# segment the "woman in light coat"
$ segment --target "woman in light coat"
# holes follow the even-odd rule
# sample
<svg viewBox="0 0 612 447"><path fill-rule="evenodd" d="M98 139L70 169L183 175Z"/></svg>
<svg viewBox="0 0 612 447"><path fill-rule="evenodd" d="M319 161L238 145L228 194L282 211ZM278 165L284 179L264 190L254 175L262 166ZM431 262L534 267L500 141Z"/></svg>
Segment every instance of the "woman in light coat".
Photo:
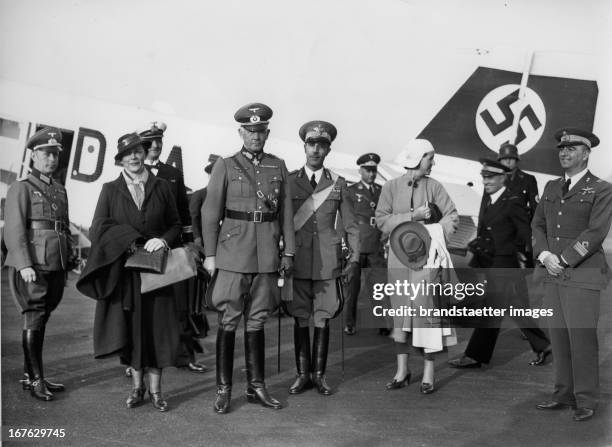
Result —
<svg viewBox="0 0 612 447"><path fill-rule="evenodd" d="M425 223L432 217L430 204L436 204L442 215L439 223L446 238L455 231L458 221L458 215L454 204L443 186L437 181L429 177L434 163L434 148L428 140L416 139L409 142L408 146L395 160L408 170L405 174L386 183L383 187L375 214L377 226L384 234L389 235L395 227L404 222L418 222ZM408 366L409 348L407 333L403 328L409 329L412 333L412 345L422 348L424 355L424 369L421 390L425 395L434 391L434 365L433 352L439 351L445 346L456 343L456 337L450 336L440 328L433 330L421 322L407 322L402 317L394 322L393 336L397 354L397 371L391 382L387 383L387 389L397 389L409 384L411 373ZM399 260L393 250L389 250L388 265L388 283L394 283L398 279L402 281L407 279L416 283L420 282L424 273L408 269ZM409 297L394 295L390 297L393 308L398 308L403 305L419 305L411 301ZM418 296L419 302L427 298Z"/></svg>

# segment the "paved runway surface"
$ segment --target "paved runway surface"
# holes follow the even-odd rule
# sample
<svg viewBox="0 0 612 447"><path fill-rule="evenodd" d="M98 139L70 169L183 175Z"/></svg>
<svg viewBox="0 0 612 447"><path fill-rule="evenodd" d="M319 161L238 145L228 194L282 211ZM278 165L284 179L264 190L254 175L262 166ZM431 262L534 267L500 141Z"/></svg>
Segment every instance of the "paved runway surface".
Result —
<svg viewBox="0 0 612 447"><path fill-rule="evenodd" d="M354 336L345 338L345 377L341 375L340 321L333 321L327 381L337 390L333 396L323 397L312 391L290 397L287 390L295 375L292 339L292 319L282 318L281 373L277 375L277 322L273 321L266 330L266 377L271 393L282 401L286 408L278 411L247 403L244 394L245 383L242 335L237 336L232 411L226 415L214 414L212 407L215 390L214 361L215 314L208 314L214 329L204 343L208 351L199 359L212 369L203 375L173 368L164 371L163 388L171 409L168 413L158 413L149 403L134 409L126 410L124 402L130 389L130 383L116 359L95 360L92 355L92 329L94 301L78 294L74 287L75 277L71 276L63 301L50 320L45 344L46 376L67 385L66 393L58 393L56 401L46 403L35 400L17 384L22 373L21 318L9 295L4 270L2 280L2 409L3 443L13 444L7 437L9 428L65 428L66 436L60 440L34 440L32 445L157 446L450 446L612 446L612 288L604 292L600 325L600 352L602 400L595 417L583 423L573 422L571 411L543 412L536 409L534 404L548 398L552 388L552 364L534 368L527 365L532 354L516 328L506 327L499 339L492 363L481 370L455 370L446 365L447 358L459 355L464 349L470 330L459 329L460 343L438 358L436 370L436 392L428 396L418 393L423 361L419 356L411 356L412 384L401 390L385 391L384 387L395 371L394 349L390 340L377 334L375 329L362 329Z"/></svg>

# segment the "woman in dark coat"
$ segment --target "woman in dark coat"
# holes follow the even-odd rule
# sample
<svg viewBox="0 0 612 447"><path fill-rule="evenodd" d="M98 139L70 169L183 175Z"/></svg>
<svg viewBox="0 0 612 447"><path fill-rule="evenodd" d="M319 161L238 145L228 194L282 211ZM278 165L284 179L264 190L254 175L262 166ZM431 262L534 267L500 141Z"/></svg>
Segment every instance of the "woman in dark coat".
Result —
<svg viewBox="0 0 612 447"><path fill-rule="evenodd" d="M142 242L146 250L151 252L168 248L176 243L181 230L181 225L175 202L167 182L150 174L145 168L146 151L139 136L135 133L125 135L119 139L116 158L123 166L123 171L115 181L104 184L96 208L91 230L92 247L87 265L77 285L81 292L97 300L94 328L94 354L97 359L119 354L121 362L132 367L133 388L126 402L127 407L131 408L143 402L145 393L144 372L148 371L150 400L159 411L167 411L167 404L161 393L161 376L163 367L176 366L180 345L177 314L172 285L146 293L140 293L140 274L124 267L128 249L133 242Z"/></svg>

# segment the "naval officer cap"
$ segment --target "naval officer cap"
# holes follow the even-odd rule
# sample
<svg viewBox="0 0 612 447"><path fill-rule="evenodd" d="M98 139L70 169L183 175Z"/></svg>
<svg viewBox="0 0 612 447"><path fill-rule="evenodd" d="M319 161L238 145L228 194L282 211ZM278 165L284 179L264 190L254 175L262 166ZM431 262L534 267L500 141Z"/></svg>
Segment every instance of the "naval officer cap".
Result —
<svg viewBox="0 0 612 447"><path fill-rule="evenodd" d="M498 161L504 159L508 158L513 159L520 160L517 147L513 144L509 143L503 143L500 147L497 159Z"/></svg>
<svg viewBox="0 0 612 447"><path fill-rule="evenodd" d="M155 140L162 140L164 133L167 129L167 125L162 122L152 122L150 128L144 131L139 134L143 142L151 142Z"/></svg>
<svg viewBox="0 0 612 447"><path fill-rule="evenodd" d="M480 158L479 161L482 165L481 172L481 177L490 177L498 175L505 175L511 172L511 169L502 164L497 161L484 158Z"/></svg>
<svg viewBox="0 0 612 447"><path fill-rule="evenodd" d="M301 126L298 133L300 137L305 143L314 142L326 142L331 144L335 139L337 135L337 130L335 126L329 122L318 120L310 121Z"/></svg>
<svg viewBox="0 0 612 447"><path fill-rule="evenodd" d="M272 108L262 103L250 103L240 108L234 115L234 119L245 129L251 131L258 131L267 129L270 120L273 114Z"/></svg>
<svg viewBox="0 0 612 447"><path fill-rule="evenodd" d="M361 167L368 169L376 170L377 167L381 160L379 155L375 153L368 153L361 156L357 159L356 164Z"/></svg>
<svg viewBox="0 0 612 447"><path fill-rule="evenodd" d="M558 142L557 147L561 148L569 146L584 145L591 149L597 146L600 141L598 137L591 132L577 128L567 127L558 130L554 136Z"/></svg>
<svg viewBox="0 0 612 447"><path fill-rule="evenodd" d="M27 148L35 151L47 148L55 148L61 151L62 147L61 143L62 141L62 136L61 132L58 128L52 127L45 127L32 135L27 142Z"/></svg>

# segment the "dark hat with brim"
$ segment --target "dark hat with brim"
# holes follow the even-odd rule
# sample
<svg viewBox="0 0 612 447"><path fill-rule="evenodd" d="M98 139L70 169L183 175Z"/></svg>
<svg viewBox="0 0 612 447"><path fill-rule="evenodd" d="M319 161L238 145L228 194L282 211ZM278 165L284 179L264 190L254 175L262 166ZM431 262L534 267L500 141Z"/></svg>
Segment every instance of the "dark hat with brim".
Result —
<svg viewBox="0 0 612 447"><path fill-rule="evenodd" d="M572 128L568 127L568 128L559 129L554 136L557 141L558 141L557 148L560 148L569 146L584 145L591 149L599 145L600 141L598 137L594 134L592 132L576 128Z"/></svg>
<svg viewBox="0 0 612 447"><path fill-rule="evenodd" d="M391 232L390 239L390 246L392 251L402 264L411 269L421 269L426 263L429 255L429 251L431 244L431 237L428 231L424 225L418 222L404 222L399 225Z"/></svg>
<svg viewBox="0 0 612 447"><path fill-rule="evenodd" d="M118 139L117 148L118 151L114 158L116 161L120 161L126 153L127 153L135 147L140 146L147 151L142 139L136 132L130 133L124 135Z"/></svg>
<svg viewBox="0 0 612 447"><path fill-rule="evenodd" d="M380 162L380 156L375 153L368 153L359 157L356 162L360 167L367 168L376 168Z"/></svg>
<svg viewBox="0 0 612 447"><path fill-rule="evenodd" d="M498 161L504 159L509 158L513 159L520 160L517 147L515 145L508 143L506 143L501 145L497 159Z"/></svg>
<svg viewBox="0 0 612 447"><path fill-rule="evenodd" d="M512 171L511 169L502 164L497 161L484 158L480 158L479 161L482 165L481 174L482 177L490 177L498 175L506 175Z"/></svg>

